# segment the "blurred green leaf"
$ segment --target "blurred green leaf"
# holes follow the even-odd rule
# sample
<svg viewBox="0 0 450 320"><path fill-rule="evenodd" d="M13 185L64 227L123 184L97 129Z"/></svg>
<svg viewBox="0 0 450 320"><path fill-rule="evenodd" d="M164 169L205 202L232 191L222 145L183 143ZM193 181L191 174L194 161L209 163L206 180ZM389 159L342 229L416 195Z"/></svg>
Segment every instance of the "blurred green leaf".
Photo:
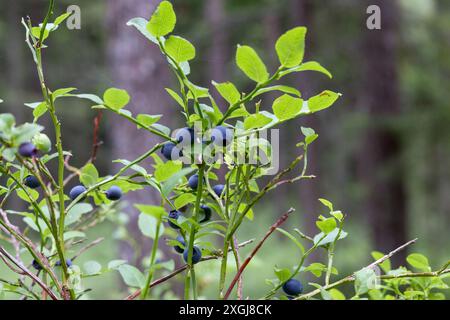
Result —
<svg viewBox="0 0 450 320"><path fill-rule="evenodd" d="M167 1L162 1L157 8L146 27L147 29L153 36L158 37L164 36L168 34L174 30L176 23L176 15L174 11L171 3Z"/></svg>
<svg viewBox="0 0 450 320"><path fill-rule="evenodd" d="M289 68L294 67L298 65L302 62L304 56L305 46L305 40L307 29L306 27L297 27L290 30L285 33L277 40L276 45L276 51L280 62L283 67Z"/></svg>
<svg viewBox="0 0 450 320"><path fill-rule="evenodd" d="M265 65L259 56L254 49L248 46L238 46L236 56L236 62L239 68L251 79L258 83L261 83L267 81L269 77L269 74Z"/></svg>

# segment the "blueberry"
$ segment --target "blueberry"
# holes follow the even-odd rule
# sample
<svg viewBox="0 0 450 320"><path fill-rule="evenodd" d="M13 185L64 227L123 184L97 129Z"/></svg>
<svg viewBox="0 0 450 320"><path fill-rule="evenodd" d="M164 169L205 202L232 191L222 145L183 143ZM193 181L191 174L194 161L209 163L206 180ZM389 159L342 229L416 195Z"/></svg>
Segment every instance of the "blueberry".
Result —
<svg viewBox="0 0 450 320"><path fill-rule="evenodd" d="M206 205L202 205L200 206L202 213L203 211L204 216L200 223L206 222L210 220L212 213L212 212L211 208Z"/></svg>
<svg viewBox="0 0 450 320"><path fill-rule="evenodd" d="M72 263L71 259L66 259L66 263L67 267L71 267L73 263ZM59 259L55 264L55 266L61 266L61 262Z"/></svg>
<svg viewBox="0 0 450 320"><path fill-rule="evenodd" d="M38 151L35 145L29 142L25 142L27 143L22 143L19 147L18 151L21 156L24 157L31 157L36 156Z"/></svg>
<svg viewBox="0 0 450 320"><path fill-rule="evenodd" d="M32 261L32 266L37 270L42 270L42 265L41 267L40 263L35 260Z"/></svg>
<svg viewBox="0 0 450 320"><path fill-rule="evenodd" d="M112 186L106 191L106 195L107 199L112 200L112 201L119 200L122 196L122 189L117 186Z"/></svg>
<svg viewBox="0 0 450 320"><path fill-rule="evenodd" d="M86 188L84 186L80 185L73 187L70 191L69 196L71 200L74 200L80 195L86 191Z"/></svg>
<svg viewBox="0 0 450 320"><path fill-rule="evenodd" d="M196 246L194 246L193 249L192 259L192 263L195 264L197 263L201 260L202 254L201 250ZM188 260L188 250L187 247L183 254L183 257L187 264Z"/></svg>
<svg viewBox="0 0 450 320"><path fill-rule="evenodd" d="M177 246L179 245L174 246L174 249L176 252L181 254L184 253L184 248L186 245L186 244L183 237L182 236L178 236L176 239L177 241L181 243L183 247Z"/></svg>
<svg viewBox="0 0 450 320"><path fill-rule="evenodd" d="M232 130L223 126L217 126L212 130L211 135L211 141L213 141L215 145L222 146L226 146L231 142L233 138L233 134Z"/></svg>
<svg viewBox="0 0 450 320"><path fill-rule="evenodd" d="M188 184L191 189L196 190L198 186L198 176L199 175L195 174L191 176L190 176L188 180Z"/></svg>
<svg viewBox="0 0 450 320"><path fill-rule="evenodd" d="M225 186L220 184L218 185L213 186L213 188L212 188L215 194L219 197L223 194L225 187Z"/></svg>
<svg viewBox="0 0 450 320"><path fill-rule="evenodd" d="M178 220L179 216L181 216L181 212L180 212L176 210L172 210L171 212L170 210L169 216L168 214L169 219ZM180 227L170 220L168 220L168 225L174 229L180 229Z"/></svg>
<svg viewBox="0 0 450 320"><path fill-rule="evenodd" d="M186 127L178 130L175 136L175 139L180 143L186 139L191 144L193 144L195 140L194 131L194 130L195 129Z"/></svg>
<svg viewBox="0 0 450 320"><path fill-rule="evenodd" d="M164 157L168 160L175 160L182 156L182 152L174 143L170 142L165 144L164 144L161 150L162 153Z"/></svg>
<svg viewBox="0 0 450 320"><path fill-rule="evenodd" d="M38 179L34 176L30 175L24 179L24 184L28 187L32 189L36 189L36 188L40 187L40 183Z"/></svg>
<svg viewBox="0 0 450 320"><path fill-rule="evenodd" d="M291 279L284 283L284 284L282 288L285 293L290 296L296 296L302 293L303 291L303 286L301 282L295 279Z"/></svg>

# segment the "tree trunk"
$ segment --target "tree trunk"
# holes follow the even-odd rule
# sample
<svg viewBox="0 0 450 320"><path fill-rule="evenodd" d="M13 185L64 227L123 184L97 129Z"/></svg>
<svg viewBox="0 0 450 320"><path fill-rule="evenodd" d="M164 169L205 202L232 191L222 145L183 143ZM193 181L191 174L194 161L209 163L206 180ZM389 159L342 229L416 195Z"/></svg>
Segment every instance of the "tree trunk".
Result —
<svg viewBox="0 0 450 320"><path fill-rule="evenodd" d="M134 28L126 26L127 21L135 17L144 15L147 20L160 1L156 0L109 0L108 5L108 11L107 22L109 39L108 46L108 55L112 78L111 86L125 89L130 93L131 101L127 108L135 115L140 113L157 114L165 114L169 120L167 112L170 112L168 99L164 89L167 85L168 79L168 69L157 47L151 43ZM136 125L129 123L122 118L113 115L108 121L113 159L124 158L132 160L151 148L159 139L141 130L137 130ZM121 245L121 256L131 262L136 258L136 265L143 255L149 255L151 244L149 239L143 237L137 226L137 212L131 204L141 203L159 205L160 199L157 193L148 187L144 191L130 192L125 198L129 203L127 210L130 216L130 234L141 248L141 252L135 252L130 246L125 243ZM148 167L148 163L143 164Z"/></svg>
<svg viewBox="0 0 450 320"><path fill-rule="evenodd" d="M229 54L228 53L228 45L227 47L228 35L227 29L225 26L225 13L224 0L207 0L204 9L205 20L207 21L207 25L210 31L210 45L207 52L207 65L205 77L207 81L213 80L217 82L222 82L227 81L227 73L226 68ZM219 105L223 105L225 102L215 90L211 90L212 94L217 101L222 101ZM221 110L225 110L223 106Z"/></svg>
<svg viewBox="0 0 450 320"><path fill-rule="evenodd" d="M407 241L407 217L405 205L405 187L403 183L402 170L400 161L401 147L400 138L389 124L395 116L400 114L400 106L396 57L396 49L398 38L398 17L399 11L395 1L368 1L366 5L375 4L380 6L382 18L382 30L365 30L363 42L363 56L361 61L365 61L366 80L364 94L364 99L370 121L365 142L361 151L361 172L364 184L367 188L366 211L370 225L373 240L377 250L387 252ZM394 257L394 262L404 262L406 253L403 251Z"/></svg>

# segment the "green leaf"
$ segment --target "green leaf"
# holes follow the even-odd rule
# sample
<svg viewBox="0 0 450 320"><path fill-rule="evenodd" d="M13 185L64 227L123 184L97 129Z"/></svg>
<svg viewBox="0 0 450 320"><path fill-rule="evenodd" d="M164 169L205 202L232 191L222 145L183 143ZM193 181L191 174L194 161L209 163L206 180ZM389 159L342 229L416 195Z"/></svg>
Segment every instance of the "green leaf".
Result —
<svg viewBox="0 0 450 320"><path fill-rule="evenodd" d="M313 61L309 61L311 62L306 62L295 68L291 69L293 73L294 72L309 71L314 71L322 73L326 75L330 78L332 78L332 74L325 68L319 64L320 63Z"/></svg>
<svg viewBox="0 0 450 320"><path fill-rule="evenodd" d="M104 102L101 98L96 95L92 94L72 94L74 95L70 95L70 96L78 98L83 99L89 100L97 104L97 105L101 105L105 103Z"/></svg>
<svg viewBox="0 0 450 320"><path fill-rule="evenodd" d="M391 263L389 259L388 259L379 264L379 265L383 270L386 274L387 273L391 270ZM385 256L384 255L383 253L377 251L373 251L371 254L374 259L377 260L378 260Z"/></svg>
<svg viewBox="0 0 450 320"><path fill-rule="evenodd" d="M275 266L274 271L277 277L280 281L282 283L283 283L290 279L291 275L291 274L290 270L286 268L280 269L276 267Z"/></svg>
<svg viewBox="0 0 450 320"><path fill-rule="evenodd" d="M156 179L160 182L166 181L168 179L177 172L181 170L182 166L182 162L180 161L167 161L167 162L160 164L156 165L154 175Z"/></svg>
<svg viewBox="0 0 450 320"><path fill-rule="evenodd" d="M301 92L298 90L292 87L284 85L276 85L274 86L273 86L262 88L257 91L254 96L255 97L262 94L269 92L275 91L279 91L297 96L299 99L301 96Z"/></svg>
<svg viewBox="0 0 450 320"><path fill-rule="evenodd" d="M326 90L319 94L319 95L312 97L308 100L308 106L309 112L313 113L324 109L328 108L333 105L336 101L341 95L341 94Z"/></svg>
<svg viewBox="0 0 450 320"><path fill-rule="evenodd" d="M60 97L69 96L67 95L77 89L72 87L70 88L63 88L55 90L52 94L53 100L55 100Z"/></svg>
<svg viewBox="0 0 450 320"><path fill-rule="evenodd" d="M85 187L89 187L93 185L97 182L99 178L99 174L96 168L92 163L88 163L88 164L84 166L81 170L80 181Z"/></svg>
<svg viewBox="0 0 450 320"><path fill-rule="evenodd" d="M101 264L96 261L88 261L83 264L84 274L88 275L92 275L99 274L102 268Z"/></svg>
<svg viewBox="0 0 450 320"><path fill-rule="evenodd" d="M313 263L304 269L304 271L308 271L310 272L317 277L320 277L324 271L325 273L327 269L327 268L324 264L320 263Z"/></svg>
<svg viewBox="0 0 450 320"><path fill-rule="evenodd" d="M333 211L333 204L328 200L321 198L318 199L318 200L331 211ZM302 132L303 132L305 136L307 136L311 135L315 133L314 130L313 130L309 128L303 128L302 126ZM312 133L311 131L307 131L307 129L312 130Z"/></svg>
<svg viewBox="0 0 450 320"><path fill-rule="evenodd" d="M327 244L335 241L337 236L339 232L339 228L335 228L334 230L329 233L324 237L325 234L322 232L316 235L313 240L316 245L317 243L317 246L323 246ZM341 232L338 240L344 239L348 234L346 232L342 230Z"/></svg>
<svg viewBox="0 0 450 320"><path fill-rule="evenodd" d="M276 117L281 121L291 119L295 117L301 110L303 105L303 100L299 98L295 98L289 95L285 94L274 101L272 108Z"/></svg>
<svg viewBox="0 0 450 320"><path fill-rule="evenodd" d="M217 83L213 81L212 83L223 98L231 105L236 103L241 99L241 95L238 90L233 83L229 82L219 83Z"/></svg>
<svg viewBox="0 0 450 320"><path fill-rule="evenodd" d="M265 65L259 56L254 49L248 46L238 46L236 56L236 62L238 66L249 78L258 83L261 83L267 81L269 77L269 74Z"/></svg>
<svg viewBox="0 0 450 320"><path fill-rule="evenodd" d="M283 67L288 68L294 67L299 65L302 61L304 56L305 46L305 40L307 29L306 27L297 27L290 30L285 33L277 40L276 45L276 51L280 62Z"/></svg>
<svg viewBox="0 0 450 320"><path fill-rule="evenodd" d="M272 122L272 118L270 118L261 113L257 113L259 114L254 114L247 117L244 122L244 128L247 130L264 127L266 125Z"/></svg>
<svg viewBox="0 0 450 320"><path fill-rule="evenodd" d="M301 130L303 134L305 137L305 144L308 145L315 141L318 137L318 136L312 128L302 127L301 126Z"/></svg>
<svg viewBox="0 0 450 320"><path fill-rule="evenodd" d="M156 44L158 43L157 39L147 30L148 21L146 19L138 17L139 18L134 18L130 20L127 22L127 26L132 26L134 27L142 34L148 39L152 42Z"/></svg>
<svg viewBox="0 0 450 320"><path fill-rule="evenodd" d="M344 294L340 291L337 289L334 288L328 291L331 296L333 300L346 300L346 298Z"/></svg>
<svg viewBox="0 0 450 320"><path fill-rule="evenodd" d="M191 173L196 169L188 167L181 170L172 175L163 185L161 191L163 195L168 196L175 186L179 183L182 178Z"/></svg>
<svg viewBox="0 0 450 320"><path fill-rule="evenodd" d="M118 270L122 277L124 281L128 286L138 288L142 288L145 284L145 276L138 269L133 266L126 264L119 266Z"/></svg>
<svg viewBox="0 0 450 320"><path fill-rule="evenodd" d="M163 234L164 230L164 226L160 223L160 220L159 220L154 217L150 215L145 213L141 213L139 216L138 221L138 226L143 235L153 239L156 237L156 233L157 225L160 224L160 230L160 234Z"/></svg>
<svg viewBox="0 0 450 320"><path fill-rule="evenodd" d="M367 293L370 289L372 289L376 286L377 282L377 278L376 274L373 269L369 268L365 268L355 273L355 283L354 281L355 291L357 295L359 295Z"/></svg>
<svg viewBox="0 0 450 320"><path fill-rule="evenodd" d="M320 220L316 222L317 227L324 233L327 234L334 230L335 229L337 224L335 218L333 217L331 217L324 220Z"/></svg>
<svg viewBox="0 0 450 320"><path fill-rule="evenodd" d="M109 262L107 268L111 270L115 270L122 265L126 264L127 261L125 260L113 260Z"/></svg>
<svg viewBox="0 0 450 320"><path fill-rule="evenodd" d="M169 88L165 88L165 89L174 100L183 108L184 108L184 103L182 99L179 94L176 93L176 92Z"/></svg>
<svg viewBox="0 0 450 320"><path fill-rule="evenodd" d="M78 221L84 213L85 214L91 212L93 209L92 205L87 203L77 203L71 208L69 212L67 212L65 219L65 225L67 226Z"/></svg>
<svg viewBox="0 0 450 320"><path fill-rule="evenodd" d="M190 193L184 193L175 199L174 204L177 210L185 206L190 203L195 203L196 197L194 194Z"/></svg>
<svg viewBox="0 0 450 320"><path fill-rule="evenodd" d="M145 127L149 127L153 124L157 122L161 119L162 115L153 115L143 114L139 114L136 119L138 121L144 125ZM140 127L139 125L138 128Z"/></svg>
<svg viewBox="0 0 450 320"><path fill-rule="evenodd" d="M153 36L158 37L164 36L168 34L174 30L176 23L176 15L174 11L171 3L167 1L162 1L156 10L153 14L146 28Z"/></svg>
<svg viewBox="0 0 450 320"><path fill-rule="evenodd" d="M63 14L62 14L55 19L53 24L56 26L60 25L63 22L72 14L70 13L65 13Z"/></svg>
<svg viewBox="0 0 450 320"><path fill-rule="evenodd" d="M159 220L160 218L161 220L162 216L166 214L166 212L164 208L160 206L148 205L135 204L134 206L142 213L149 215Z"/></svg>
<svg viewBox="0 0 450 320"><path fill-rule="evenodd" d="M170 36L164 43L165 48L170 57L172 57L176 62L180 63L185 61L189 61L195 58L196 54L195 47L187 40L181 37L177 36Z"/></svg>
<svg viewBox="0 0 450 320"><path fill-rule="evenodd" d="M129 102L130 101L130 97L126 90L119 89L115 88L111 88L107 90L106 90L103 98L106 105L111 108L115 110L119 110L126 106Z"/></svg>
<svg viewBox="0 0 450 320"><path fill-rule="evenodd" d="M428 271L430 270L429 263L428 259L424 255L416 253L414 253L409 255L408 254L407 261L411 266L424 271Z"/></svg>
<svg viewBox="0 0 450 320"><path fill-rule="evenodd" d="M44 102L42 102L34 108L33 113L35 123L39 118L45 114L48 109L47 108L47 104Z"/></svg>

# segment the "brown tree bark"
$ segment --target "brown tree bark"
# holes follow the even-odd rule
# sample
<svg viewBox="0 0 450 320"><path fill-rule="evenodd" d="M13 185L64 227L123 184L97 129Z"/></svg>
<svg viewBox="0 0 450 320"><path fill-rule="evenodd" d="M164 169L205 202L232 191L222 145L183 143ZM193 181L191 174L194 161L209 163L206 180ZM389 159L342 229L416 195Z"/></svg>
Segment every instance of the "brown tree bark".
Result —
<svg viewBox="0 0 450 320"><path fill-rule="evenodd" d="M386 252L405 242L407 235L407 215L405 205L405 190L400 159L402 148L400 140L392 125L393 120L401 111L396 56L397 44L399 39L398 28L399 12L396 1L368 1L367 5L375 4L381 7L382 26L381 30L368 30L364 31L363 47L361 61L365 61L366 77L364 96L364 100L369 119L369 126L365 140L361 150L360 162L361 174L367 192L366 203L366 212L370 225L372 237L377 250ZM394 257L394 262L404 263L406 251Z"/></svg>
<svg viewBox="0 0 450 320"><path fill-rule="evenodd" d="M129 92L131 99L130 105L126 107L136 115L140 113L157 114L164 114L167 120L170 111L168 98L164 90L168 82L168 69L157 47L151 43L134 28L126 26L127 21L135 17L141 16L148 19L160 1L156 0L111 0L107 2L108 50L108 58L112 76L111 85L125 89ZM134 159L149 149L160 140L144 131L137 130L136 126L119 117L110 117L105 125L110 126L109 132L112 143L112 159L122 158ZM133 208L132 204L141 203L159 205L160 199L157 193L148 187L143 191L128 193L125 198L129 203L127 210L130 216L130 234L141 248L136 257L134 250L124 243L121 247L121 256L131 262L137 258L134 263L138 264L143 255L149 255L151 246L150 239L143 237L137 226L137 210ZM150 164L144 162L144 166L148 168Z"/></svg>

